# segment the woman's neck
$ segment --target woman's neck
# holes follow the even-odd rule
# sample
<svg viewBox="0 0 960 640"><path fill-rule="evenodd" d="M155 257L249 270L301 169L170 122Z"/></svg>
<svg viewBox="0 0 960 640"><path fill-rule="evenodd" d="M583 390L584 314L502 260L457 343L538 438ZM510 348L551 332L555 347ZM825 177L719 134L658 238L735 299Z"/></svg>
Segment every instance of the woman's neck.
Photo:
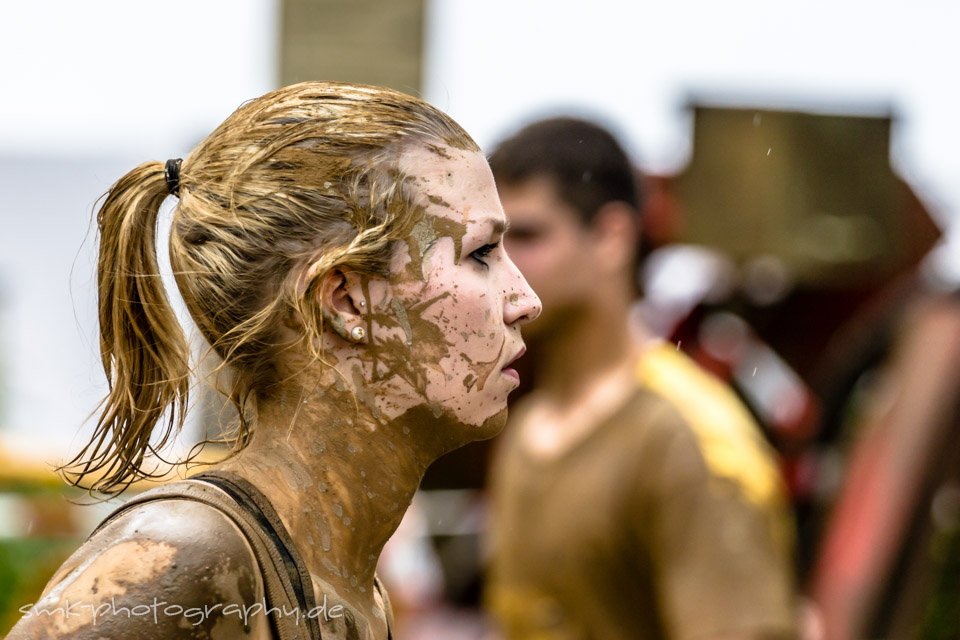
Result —
<svg viewBox="0 0 960 640"><path fill-rule="evenodd" d="M375 567L383 546L399 524L428 465L443 452L420 439L422 416L413 410L394 420L377 422L355 403L349 390L341 391L331 387L308 398L304 392L289 390L258 406L258 417L251 442L242 452L218 467L246 478L266 495L295 541L309 571L336 591L330 598L340 597L360 606L372 604Z"/></svg>

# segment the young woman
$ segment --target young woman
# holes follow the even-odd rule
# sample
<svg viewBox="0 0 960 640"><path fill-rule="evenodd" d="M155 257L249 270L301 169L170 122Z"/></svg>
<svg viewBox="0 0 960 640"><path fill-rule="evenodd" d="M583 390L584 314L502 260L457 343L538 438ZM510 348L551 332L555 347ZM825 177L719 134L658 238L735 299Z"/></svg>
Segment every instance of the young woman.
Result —
<svg viewBox="0 0 960 640"><path fill-rule="evenodd" d="M419 100L387 89L332 83L300 83L244 104L181 162L144 163L114 184L100 210L99 307L102 357L110 388L93 438L68 469L73 480L113 493L150 474L150 456L182 423L189 389L188 346L160 283L155 243L157 211L168 194L180 198L172 220L169 253L180 293L199 329L232 374L226 391L240 414L235 455L196 476L140 494L111 516L57 572L34 607L28 608L9 638L58 637L81 638L389 638L390 611L374 572L381 548L398 524L428 464L451 449L498 433L505 421L507 395L519 384L511 363L524 352L519 327L539 314L539 301L502 248L505 219L486 160L470 137L450 118Z"/></svg>

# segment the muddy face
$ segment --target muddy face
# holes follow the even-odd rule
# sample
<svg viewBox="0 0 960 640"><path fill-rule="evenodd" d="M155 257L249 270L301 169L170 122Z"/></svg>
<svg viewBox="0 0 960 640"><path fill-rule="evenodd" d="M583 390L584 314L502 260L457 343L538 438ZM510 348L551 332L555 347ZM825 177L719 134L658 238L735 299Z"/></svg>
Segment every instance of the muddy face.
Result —
<svg viewBox="0 0 960 640"><path fill-rule="evenodd" d="M518 386L518 378L509 366L523 351L520 325L539 314L539 301L501 245L506 222L487 162L481 154L448 148L439 150L420 146L402 155L400 169L407 176L421 206L418 222L395 255L391 269L393 275L383 296L372 294L369 300L370 316L367 354L372 382L393 388L398 413L423 405L438 418L443 415L484 433L473 433L471 439L492 436L502 425L502 419L492 419L504 411L508 394Z"/></svg>

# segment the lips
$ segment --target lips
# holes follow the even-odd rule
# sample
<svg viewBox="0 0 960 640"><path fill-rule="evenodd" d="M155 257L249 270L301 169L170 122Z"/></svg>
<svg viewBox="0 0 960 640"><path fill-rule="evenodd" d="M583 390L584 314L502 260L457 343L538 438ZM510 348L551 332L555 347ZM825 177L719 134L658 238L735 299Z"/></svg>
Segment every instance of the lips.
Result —
<svg viewBox="0 0 960 640"><path fill-rule="evenodd" d="M520 382L520 378L519 374L511 365L526 353L526 348L522 346L520 349L512 359L505 364L501 371L506 376L514 380L518 386Z"/></svg>
<svg viewBox="0 0 960 640"><path fill-rule="evenodd" d="M504 370L510 368L512 364L521 358L526 352L526 347L522 346L515 356L509 361L505 364L503 368Z"/></svg>

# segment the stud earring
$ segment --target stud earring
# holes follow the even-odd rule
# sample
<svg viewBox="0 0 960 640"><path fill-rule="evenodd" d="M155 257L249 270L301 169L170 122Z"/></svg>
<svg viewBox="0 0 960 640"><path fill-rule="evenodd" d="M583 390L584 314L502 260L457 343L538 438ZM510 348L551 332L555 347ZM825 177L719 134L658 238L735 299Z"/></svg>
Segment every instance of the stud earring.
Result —
<svg viewBox="0 0 960 640"><path fill-rule="evenodd" d="M366 304L365 300L361 299L359 302L359 306L362 308L363 308L367 305Z"/></svg>
<svg viewBox="0 0 960 640"><path fill-rule="evenodd" d="M353 340L357 342L361 341L365 338L366 334L365 329L361 326L356 326L351 330L350 334Z"/></svg>

